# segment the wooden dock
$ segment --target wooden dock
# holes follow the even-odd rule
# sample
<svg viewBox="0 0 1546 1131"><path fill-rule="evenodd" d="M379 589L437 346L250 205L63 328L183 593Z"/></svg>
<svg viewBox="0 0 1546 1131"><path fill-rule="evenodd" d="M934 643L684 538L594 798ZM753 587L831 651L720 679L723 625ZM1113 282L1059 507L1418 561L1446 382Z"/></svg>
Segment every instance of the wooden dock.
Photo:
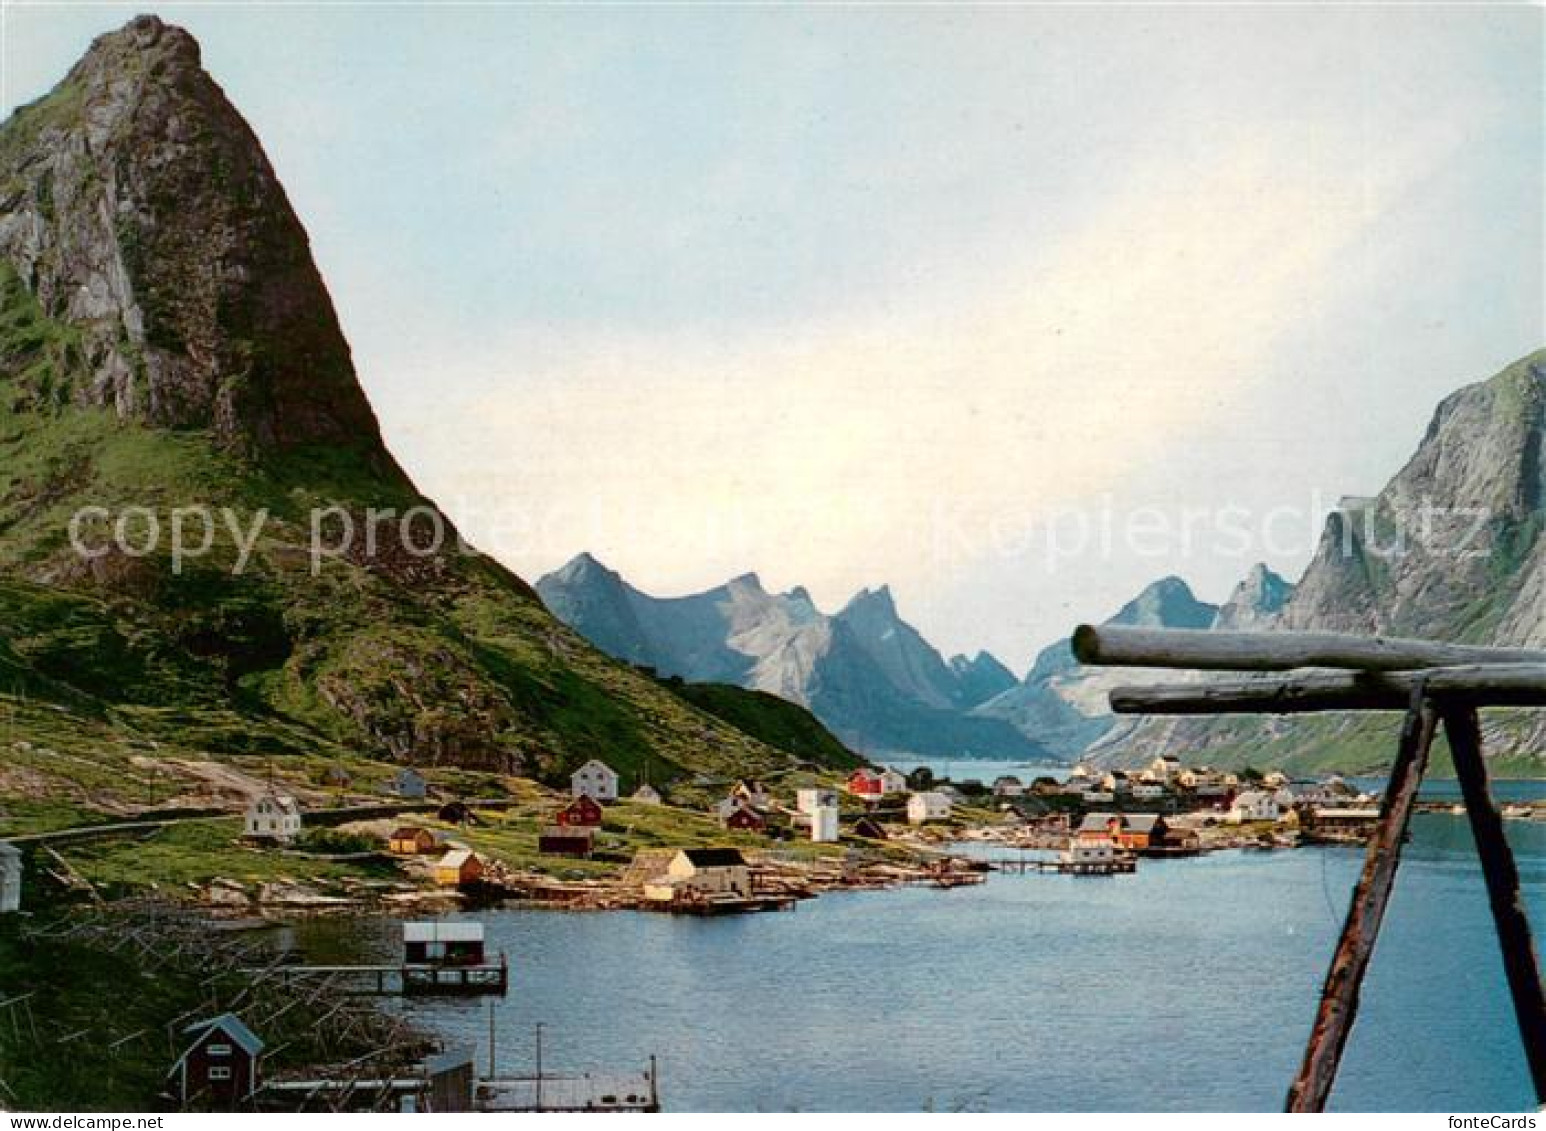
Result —
<svg viewBox="0 0 1546 1131"><path fill-rule="evenodd" d="M1048 872L1081 875L1104 875L1132 873L1136 871L1136 859L1131 856L1119 856L1112 859L1103 861L1072 861L1060 859L1044 859L1008 857L995 859L988 862L994 870L1009 873L1027 874L1033 872Z"/></svg>
<svg viewBox="0 0 1546 1131"><path fill-rule="evenodd" d="M417 964L352 965L288 964L243 971L251 976L277 978L284 984L324 979L338 979L346 983L345 992L376 996L453 995L507 995L510 983L508 960L501 954L499 962L467 965Z"/></svg>
<svg viewBox="0 0 1546 1131"><path fill-rule="evenodd" d="M653 1113L661 1111L655 1070L652 1066L649 1072L634 1074L546 1074L539 1076L503 1077L481 1080L478 1084L474 1106L477 1111L494 1113L570 1112L574 1113L639 1112Z"/></svg>

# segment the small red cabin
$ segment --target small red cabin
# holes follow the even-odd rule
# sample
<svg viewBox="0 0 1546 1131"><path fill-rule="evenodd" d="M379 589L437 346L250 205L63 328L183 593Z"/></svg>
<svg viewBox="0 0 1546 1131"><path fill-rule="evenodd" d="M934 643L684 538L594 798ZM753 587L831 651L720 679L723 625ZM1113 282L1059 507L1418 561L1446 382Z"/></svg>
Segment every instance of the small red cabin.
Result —
<svg viewBox="0 0 1546 1131"><path fill-rule="evenodd" d="M538 844L539 852L550 855L559 855L583 858L589 857L594 849L594 829L590 827L574 827L558 825L545 827L540 833Z"/></svg>
<svg viewBox="0 0 1546 1131"><path fill-rule="evenodd" d="M726 815L723 822L725 827L733 830L759 832L764 831L767 826L766 818L755 810L743 804L736 804Z"/></svg>
<svg viewBox="0 0 1546 1131"><path fill-rule="evenodd" d="M865 769L854 770L847 781L847 788L850 793L861 797L878 799L884 796L885 790L881 777Z"/></svg>
<svg viewBox="0 0 1546 1131"><path fill-rule="evenodd" d="M557 814L557 822L558 826L575 828L598 827L602 824L603 811L599 802L587 795L578 796Z"/></svg>
<svg viewBox="0 0 1546 1131"><path fill-rule="evenodd" d="M227 1013L215 1018L195 1023L183 1031L192 1041L169 1074L177 1078L182 1108L232 1109L247 1100L259 1087L259 1061L265 1044L234 1014Z"/></svg>

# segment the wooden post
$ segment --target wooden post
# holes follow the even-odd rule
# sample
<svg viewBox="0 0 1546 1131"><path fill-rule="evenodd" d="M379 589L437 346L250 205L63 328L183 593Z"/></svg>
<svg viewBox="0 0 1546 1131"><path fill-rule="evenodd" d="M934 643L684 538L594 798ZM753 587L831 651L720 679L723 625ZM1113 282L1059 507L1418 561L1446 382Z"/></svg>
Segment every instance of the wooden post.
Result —
<svg viewBox="0 0 1546 1131"><path fill-rule="evenodd" d="M1505 970L1538 1104L1546 1105L1546 996L1543 992L1538 963L1520 891L1519 873L1499 814L1490 794L1478 718L1474 708L1445 710L1445 728L1485 879Z"/></svg>
<svg viewBox="0 0 1546 1131"><path fill-rule="evenodd" d="M1371 958L1398 867L1402 845L1437 726L1437 712L1423 697L1420 684L1413 692L1376 832L1369 842L1364 865L1323 989L1321 1000L1301 1068L1287 1096L1286 1109L1289 1113L1324 1112L1358 1008L1361 985Z"/></svg>

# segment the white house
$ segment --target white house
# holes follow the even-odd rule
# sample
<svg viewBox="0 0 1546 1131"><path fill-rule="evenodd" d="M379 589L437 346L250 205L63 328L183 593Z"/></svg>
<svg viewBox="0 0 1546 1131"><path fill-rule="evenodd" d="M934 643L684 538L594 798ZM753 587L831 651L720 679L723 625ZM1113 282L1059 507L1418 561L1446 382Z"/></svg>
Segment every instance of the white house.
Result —
<svg viewBox="0 0 1546 1131"><path fill-rule="evenodd" d="M1131 793L1135 800L1155 800L1163 798L1166 794L1166 790L1163 785L1153 782L1140 782L1132 787Z"/></svg>
<svg viewBox="0 0 1546 1131"><path fill-rule="evenodd" d="M1265 774L1262 780L1264 787L1274 790L1280 789L1289 785L1289 778L1281 771L1274 770Z"/></svg>
<svg viewBox="0 0 1546 1131"><path fill-rule="evenodd" d="M912 794L909 798L907 805L908 820L913 824L921 824L931 821L948 819L951 815L951 800L937 790Z"/></svg>
<svg viewBox="0 0 1546 1131"><path fill-rule="evenodd" d="M245 813L245 836L251 839L284 843L292 842L300 835L302 826L301 810L294 797L269 791L250 804Z"/></svg>
<svg viewBox="0 0 1546 1131"><path fill-rule="evenodd" d="M879 773L882 795L905 792L908 788L907 777L895 769L888 768Z"/></svg>
<svg viewBox="0 0 1546 1131"><path fill-rule="evenodd" d="M1245 791L1237 795L1226 817L1228 823L1237 823L1257 821L1275 821L1279 819L1280 813L1278 804L1272 795L1264 791Z"/></svg>
<svg viewBox="0 0 1546 1131"><path fill-rule="evenodd" d="M992 787L995 796L1004 797L1015 797L1022 796L1025 791L1024 783L1015 775L1003 775L995 779Z"/></svg>
<svg viewBox="0 0 1546 1131"><path fill-rule="evenodd" d="M23 864L20 852L12 844L0 842L0 914L17 913L21 907Z"/></svg>
<svg viewBox="0 0 1546 1131"><path fill-rule="evenodd" d="M428 786L425 778L414 769L405 767L397 771L392 781L391 792L402 799L421 800L427 796Z"/></svg>
<svg viewBox="0 0 1546 1131"><path fill-rule="evenodd" d="M647 783L643 783L631 796L631 800L636 803L648 805L661 805L663 801L661 794L653 787Z"/></svg>
<svg viewBox="0 0 1546 1131"><path fill-rule="evenodd" d="M1166 783L1181 772L1181 764L1177 757L1169 755L1155 757L1148 766L1148 771L1154 779Z"/></svg>
<svg viewBox="0 0 1546 1131"><path fill-rule="evenodd" d="M619 775L606 764L593 758L584 764L571 775L572 795L577 798L581 796L588 796L599 802L608 802L617 801L619 794Z"/></svg>
<svg viewBox="0 0 1546 1131"><path fill-rule="evenodd" d="M836 843L839 838L839 812L836 806L820 807L810 814L811 826L811 841L817 843Z"/></svg>
<svg viewBox="0 0 1546 1131"><path fill-rule="evenodd" d="M796 792L796 808L799 813L813 815L818 809L829 808L836 808L839 803L836 789L820 788L801 788Z"/></svg>

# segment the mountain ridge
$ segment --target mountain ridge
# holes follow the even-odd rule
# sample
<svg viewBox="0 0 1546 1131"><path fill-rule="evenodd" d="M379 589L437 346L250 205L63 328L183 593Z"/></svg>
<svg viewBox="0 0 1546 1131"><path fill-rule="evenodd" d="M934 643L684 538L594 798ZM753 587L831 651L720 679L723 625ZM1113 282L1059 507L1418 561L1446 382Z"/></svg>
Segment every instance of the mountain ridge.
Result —
<svg viewBox="0 0 1546 1131"><path fill-rule="evenodd" d="M947 661L900 614L888 585L860 591L833 615L820 612L802 587L779 595L766 592L755 574L745 574L712 590L665 599L644 593L586 552L536 581L537 592L555 615L609 653L692 682L733 682L805 705L846 741L871 754L900 753L959 755L964 749L1005 756L1041 757L1041 744L994 719L974 719L970 712L982 699L984 686L998 686L1009 673L986 652L957 666Z"/></svg>

